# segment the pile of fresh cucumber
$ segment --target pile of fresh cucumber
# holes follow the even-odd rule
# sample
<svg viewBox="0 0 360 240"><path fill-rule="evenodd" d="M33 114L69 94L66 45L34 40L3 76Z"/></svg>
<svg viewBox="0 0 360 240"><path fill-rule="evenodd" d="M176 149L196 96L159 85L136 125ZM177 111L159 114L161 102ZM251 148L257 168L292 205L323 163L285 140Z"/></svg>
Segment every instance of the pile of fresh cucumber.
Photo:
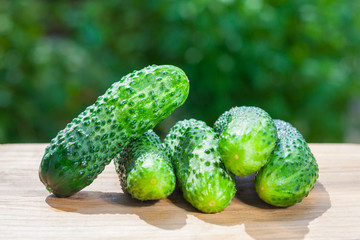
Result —
<svg viewBox="0 0 360 240"><path fill-rule="evenodd" d="M228 206L235 195L235 175L246 176L255 173L255 189L262 200L274 206L290 206L302 200L313 188L318 176L318 167L315 159L303 137L293 126L286 122L272 119L268 113L258 107L236 107L222 114L215 123L213 128L207 126L205 122L193 119L179 121L171 129L163 143L152 129L186 101L189 91L189 82L186 75L180 68L169 65L157 66L153 65L124 76L120 81L115 83L89 107L57 134L46 149L39 170L40 179L49 191L58 197L68 197L86 187L103 171L105 166L113 160L122 186L133 197L140 200L150 200L166 198L174 191L176 184L182 190L184 198L197 209L206 213L212 213L222 211Z"/></svg>

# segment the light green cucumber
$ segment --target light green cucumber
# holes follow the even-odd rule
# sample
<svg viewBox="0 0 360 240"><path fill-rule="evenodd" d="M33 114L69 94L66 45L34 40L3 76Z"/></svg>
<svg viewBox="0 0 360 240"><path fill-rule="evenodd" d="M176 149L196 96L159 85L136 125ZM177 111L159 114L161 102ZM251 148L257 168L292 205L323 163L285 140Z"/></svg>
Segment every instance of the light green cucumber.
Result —
<svg viewBox="0 0 360 240"><path fill-rule="evenodd" d="M175 190L176 180L173 168L170 160L158 136L153 130L147 130L140 138L133 141L120 153L119 157L114 160L115 165L121 184L132 197L142 201L147 200L154 200L166 198L168 196Z"/></svg>
<svg viewBox="0 0 360 240"><path fill-rule="evenodd" d="M196 208L201 211L207 213L215 213L223 210L229 205L235 194L235 183L233 175L226 170L221 161L220 155L218 151L218 136L213 129L207 126L204 122L193 119L177 122L171 129L164 141L166 148L174 166L178 183L183 193L184 198Z"/></svg>
<svg viewBox="0 0 360 240"><path fill-rule="evenodd" d="M246 176L256 172L263 166L266 164L272 151L274 150L276 142L276 128L270 115L263 110L257 107L250 107L245 106L241 107L236 107L222 114L215 123L214 126L215 131L219 133L220 137L219 144L219 150L223 161L227 169L236 175L241 176Z"/></svg>

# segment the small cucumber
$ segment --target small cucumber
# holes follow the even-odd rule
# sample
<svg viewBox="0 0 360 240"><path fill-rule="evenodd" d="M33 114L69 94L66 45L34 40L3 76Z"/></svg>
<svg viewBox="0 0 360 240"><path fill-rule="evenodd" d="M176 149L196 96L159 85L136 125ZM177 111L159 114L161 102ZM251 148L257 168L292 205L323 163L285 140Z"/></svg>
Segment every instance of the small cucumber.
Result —
<svg viewBox="0 0 360 240"><path fill-rule="evenodd" d="M166 148L174 166L178 183L183 192L184 198L196 208L201 211L207 213L215 213L223 210L229 205L235 194L235 183L234 176L226 170L221 161L218 149L218 137L212 128L208 127L204 122L193 119L177 122L171 129L164 141Z"/></svg>
<svg viewBox="0 0 360 240"><path fill-rule="evenodd" d="M269 162L260 170L255 178L255 188L260 198L264 201L272 205L282 207L290 206L302 201L303 198L306 197L313 188L318 176L318 166L316 160L302 135L289 123L279 120L274 120L277 129L278 141L275 149L270 158Z"/></svg>
<svg viewBox="0 0 360 240"><path fill-rule="evenodd" d="M133 141L122 151L118 158L114 160L115 165L121 184L132 197L142 201L147 200L155 200L165 198L173 192L176 184L176 180L173 168L170 160L158 136L153 130L147 130L140 138Z"/></svg>
<svg viewBox="0 0 360 240"><path fill-rule="evenodd" d="M222 114L215 123L214 126L215 131L219 133L220 137L219 144L219 150L223 161L226 167L234 174L240 176L246 176L256 172L263 166L266 164L272 151L274 150L276 142L276 128L270 115L263 110L257 107L250 107L245 106L241 107L236 107Z"/></svg>
<svg viewBox="0 0 360 240"><path fill-rule="evenodd" d="M105 166L133 140L140 137L143 133L152 128L158 123L168 116L178 107L182 105L188 96L189 88L189 82L184 72L177 67L169 65L158 66L153 65L127 75L110 87L104 95L100 96L94 104L88 107L77 117L62 130L57 135L46 149L39 170L40 179L49 191L60 197L67 197L79 191L91 183L103 170Z"/></svg>

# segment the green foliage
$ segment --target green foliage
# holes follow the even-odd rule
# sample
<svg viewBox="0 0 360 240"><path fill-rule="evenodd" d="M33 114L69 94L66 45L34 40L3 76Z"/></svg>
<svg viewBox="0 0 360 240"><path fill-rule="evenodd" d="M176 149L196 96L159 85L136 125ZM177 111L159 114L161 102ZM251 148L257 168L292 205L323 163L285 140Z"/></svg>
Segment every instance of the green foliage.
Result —
<svg viewBox="0 0 360 240"><path fill-rule="evenodd" d="M115 81L128 72L152 64L174 64L184 69L190 79L191 87L189 98L178 118L193 117L204 120L211 126L219 115L233 106L254 105L262 108L275 118L281 118L294 124L309 142L326 142L343 141L349 100L359 95L360 89L359 73L360 51L360 5L358 1L320 0L267 1L261 0L235 1L231 0L151 1L136 0L132 1L42 1L28 0L8 1L0 1L0 142L47 142L74 117L101 94Z"/></svg>

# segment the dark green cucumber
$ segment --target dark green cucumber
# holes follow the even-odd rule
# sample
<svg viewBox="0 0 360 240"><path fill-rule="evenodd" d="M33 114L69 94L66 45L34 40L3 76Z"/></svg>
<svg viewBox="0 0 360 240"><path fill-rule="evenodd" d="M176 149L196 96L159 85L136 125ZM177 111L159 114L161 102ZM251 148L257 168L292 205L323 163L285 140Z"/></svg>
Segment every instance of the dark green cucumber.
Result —
<svg viewBox="0 0 360 240"><path fill-rule="evenodd" d="M260 198L264 201L272 205L282 207L290 206L298 202L301 202L304 197L308 196L309 192L313 189L315 183L318 177L318 165L310 149L301 134L289 123L279 120L274 120L277 129L278 139L276 147L272 154L268 163L260 170L255 178L255 188Z"/></svg>
<svg viewBox="0 0 360 240"><path fill-rule="evenodd" d="M39 170L40 179L49 191L60 197L66 197L72 195L91 183L103 170L106 165L133 140L139 137L146 131L153 128L157 124L172 113L174 109L182 105L188 96L189 88L189 82L184 72L175 66L167 65L159 66L153 65L127 75L110 87L104 95L100 96L94 104L90 106L63 129L57 135L46 149Z"/></svg>
<svg viewBox="0 0 360 240"><path fill-rule="evenodd" d="M263 166L266 164L272 151L274 150L276 142L276 128L270 115L263 110L257 107L236 107L222 114L215 123L214 126L215 131L219 133L220 137L219 144L219 150L223 161L227 169L236 175L241 176L246 176L256 172Z"/></svg>
<svg viewBox="0 0 360 240"><path fill-rule="evenodd" d="M173 168L170 160L158 136L153 130L147 130L140 138L133 141L122 151L118 158L114 159L114 162L121 184L131 196L139 200L154 200L166 198L168 196L175 190L176 180Z"/></svg>
<svg viewBox="0 0 360 240"><path fill-rule="evenodd" d="M183 192L184 198L200 211L207 213L215 213L223 210L229 205L235 194L235 183L233 175L226 170L221 161L220 155L218 151L218 136L214 131L203 122L194 119L178 121L171 129L164 141L166 148L174 166L178 183Z"/></svg>

